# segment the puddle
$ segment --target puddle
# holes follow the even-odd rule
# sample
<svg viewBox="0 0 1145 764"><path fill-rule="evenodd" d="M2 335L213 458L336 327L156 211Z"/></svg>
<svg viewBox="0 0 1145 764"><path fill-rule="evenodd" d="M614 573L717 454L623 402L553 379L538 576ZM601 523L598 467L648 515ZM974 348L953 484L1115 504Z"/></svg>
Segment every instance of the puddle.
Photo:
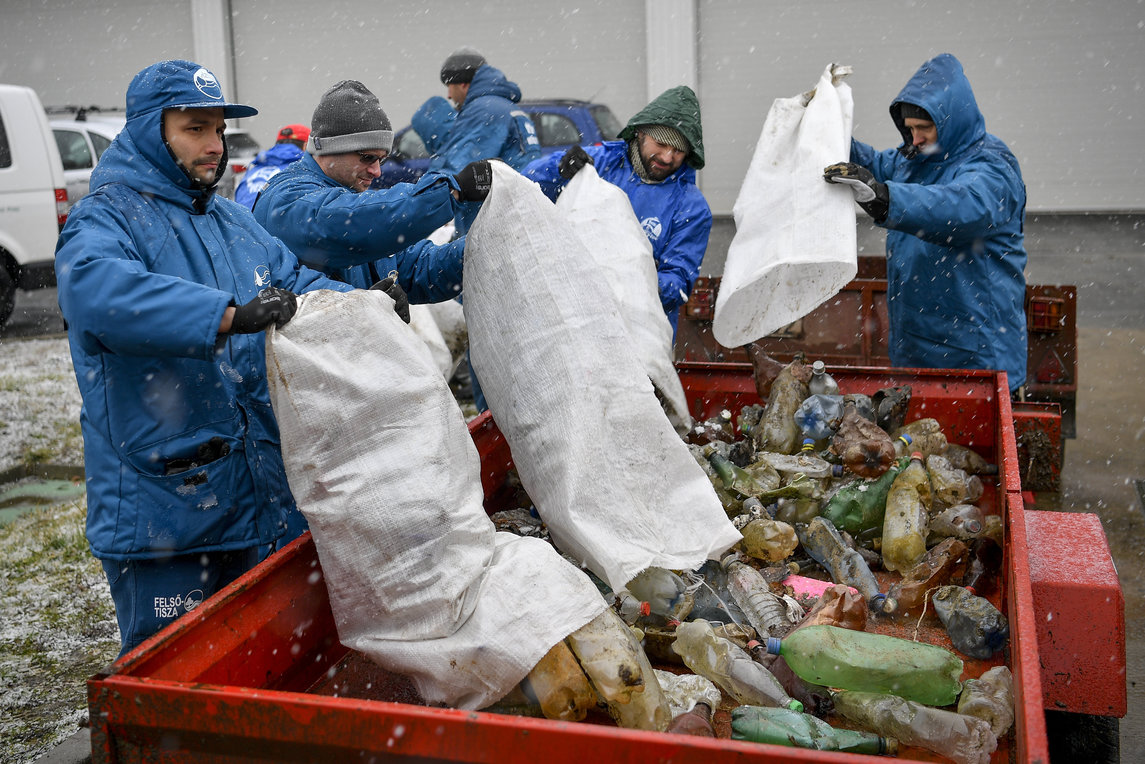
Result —
<svg viewBox="0 0 1145 764"><path fill-rule="evenodd" d="M28 475L23 470L13 471L0 475L0 524L5 524L34 509L75 501L84 496L86 489L82 468L60 465L48 465L37 469L37 474Z"/></svg>

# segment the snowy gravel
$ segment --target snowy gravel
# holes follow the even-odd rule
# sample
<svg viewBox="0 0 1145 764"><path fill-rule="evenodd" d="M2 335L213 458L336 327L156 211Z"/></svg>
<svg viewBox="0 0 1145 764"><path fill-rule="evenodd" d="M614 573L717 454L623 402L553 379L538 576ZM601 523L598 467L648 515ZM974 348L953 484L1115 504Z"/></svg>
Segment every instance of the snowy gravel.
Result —
<svg viewBox="0 0 1145 764"><path fill-rule="evenodd" d="M51 339L5 339L0 342L0 475L17 466L39 463L82 465L82 440L79 430L80 396L74 375L67 340L63 338Z"/></svg>

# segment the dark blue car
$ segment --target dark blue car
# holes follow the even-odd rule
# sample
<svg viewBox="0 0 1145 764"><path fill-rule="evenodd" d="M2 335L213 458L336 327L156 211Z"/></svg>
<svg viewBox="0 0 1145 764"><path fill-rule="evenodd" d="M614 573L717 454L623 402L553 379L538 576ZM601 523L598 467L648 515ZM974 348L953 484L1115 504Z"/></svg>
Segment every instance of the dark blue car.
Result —
<svg viewBox="0 0 1145 764"><path fill-rule="evenodd" d="M570 99L524 100L519 105L533 120L542 148L542 155L565 149L574 144L588 146L615 139L622 127L608 107L602 104ZM417 133L407 126L396 133L389 160L381 165L381 176L373 182L372 188L387 188L402 182L415 183L427 170L431 157Z"/></svg>

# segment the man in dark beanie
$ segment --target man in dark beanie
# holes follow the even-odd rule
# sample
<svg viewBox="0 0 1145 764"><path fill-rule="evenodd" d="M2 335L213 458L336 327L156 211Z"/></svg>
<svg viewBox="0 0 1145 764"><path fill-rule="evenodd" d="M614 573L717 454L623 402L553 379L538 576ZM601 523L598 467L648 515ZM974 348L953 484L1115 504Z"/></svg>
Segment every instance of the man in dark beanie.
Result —
<svg viewBox="0 0 1145 764"><path fill-rule="evenodd" d="M699 272L712 225L712 212L696 184L696 172L705 164L699 104L696 95L687 85L668 89L630 119L617 140L586 148L575 146L531 163L522 174L539 183L546 195L555 200L568 181L587 164L593 164L601 177L624 190L653 248L661 302L675 333L679 310L687 300Z"/></svg>
<svg viewBox="0 0 1145 764"><path fill-rule="evenodd" d="M1011 391L1017 391L1026 379L1027 335L1024 306L1026 253L1023 232L1026 191L1017 159L1001 140L985 131L985 123L961 64L954 56L944 53L924 63L890 105L890 116L904 139L900 147L879 152L853 138L849 163L834 164L823 171L826 182L849 186L858 204L887 234L889 353L892 365L905 367L998 369L1006 371Z"/></svg>
<svg viewBox="0 0 1145 764"><path fill-rule="evenodd" d="M459 202L481 202L488 194L492 174L487 162L474 162L460 168L456 175L428 172L415 184L400 184L388 189L369 189L393 147L392 126L375 95L362 82L347 80L336 83L322 97L311 119L312 156L305 156L270 180L254 208L256 220L290 247L302 262L334 278L359 287L368 287L393 271L411 303L433 303L456 297L461 289L464 239L437 246L424 238L452 218Z"/></svg>

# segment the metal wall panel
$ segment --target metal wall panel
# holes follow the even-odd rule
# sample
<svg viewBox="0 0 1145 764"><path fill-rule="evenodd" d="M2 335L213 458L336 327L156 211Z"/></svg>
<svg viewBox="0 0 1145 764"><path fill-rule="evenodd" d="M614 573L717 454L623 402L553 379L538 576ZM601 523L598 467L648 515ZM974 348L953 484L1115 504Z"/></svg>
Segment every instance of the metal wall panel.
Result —
<svg viewBox="0 0 1145 764"><path fill-rule="evenodd" d="M431 95L446 96L438 75L443 60L455 49L465 44L477 48L495 66L520 85L525 98L562 97L590 99L608 104L622 123L646 103L644 0L586 0L564 10L547 3L403 0L318 4L305 0L232 0L238 94L261 109L260 115L244 123L266 145L283 123L308 122L322 93L338 79L359 79L375 92L396 130L408 124L413 111Z"/></svg>
<svg viewBox="0 0 1145 764"><path fill-rule="evenodd" d="M937 53L951 52L963 62L990 132L1004 140L1019 158L1028 189L1029 211L1139 210L1145 207L1145 155L1138 149L1145 138L1145 100L1141 93L1145 59L1145 9L1137 0L1005 2L969 0L959 3L919 0L909 3L824 0L814 3L792 3L773 0L700 0L700 90L707 156L702 186L715 212L730 212L769 106L775 98L792 96L812 87L831 61L852 65L856 137L883 149L900 142L887 113L890 102L922 62Z"/></svg>

